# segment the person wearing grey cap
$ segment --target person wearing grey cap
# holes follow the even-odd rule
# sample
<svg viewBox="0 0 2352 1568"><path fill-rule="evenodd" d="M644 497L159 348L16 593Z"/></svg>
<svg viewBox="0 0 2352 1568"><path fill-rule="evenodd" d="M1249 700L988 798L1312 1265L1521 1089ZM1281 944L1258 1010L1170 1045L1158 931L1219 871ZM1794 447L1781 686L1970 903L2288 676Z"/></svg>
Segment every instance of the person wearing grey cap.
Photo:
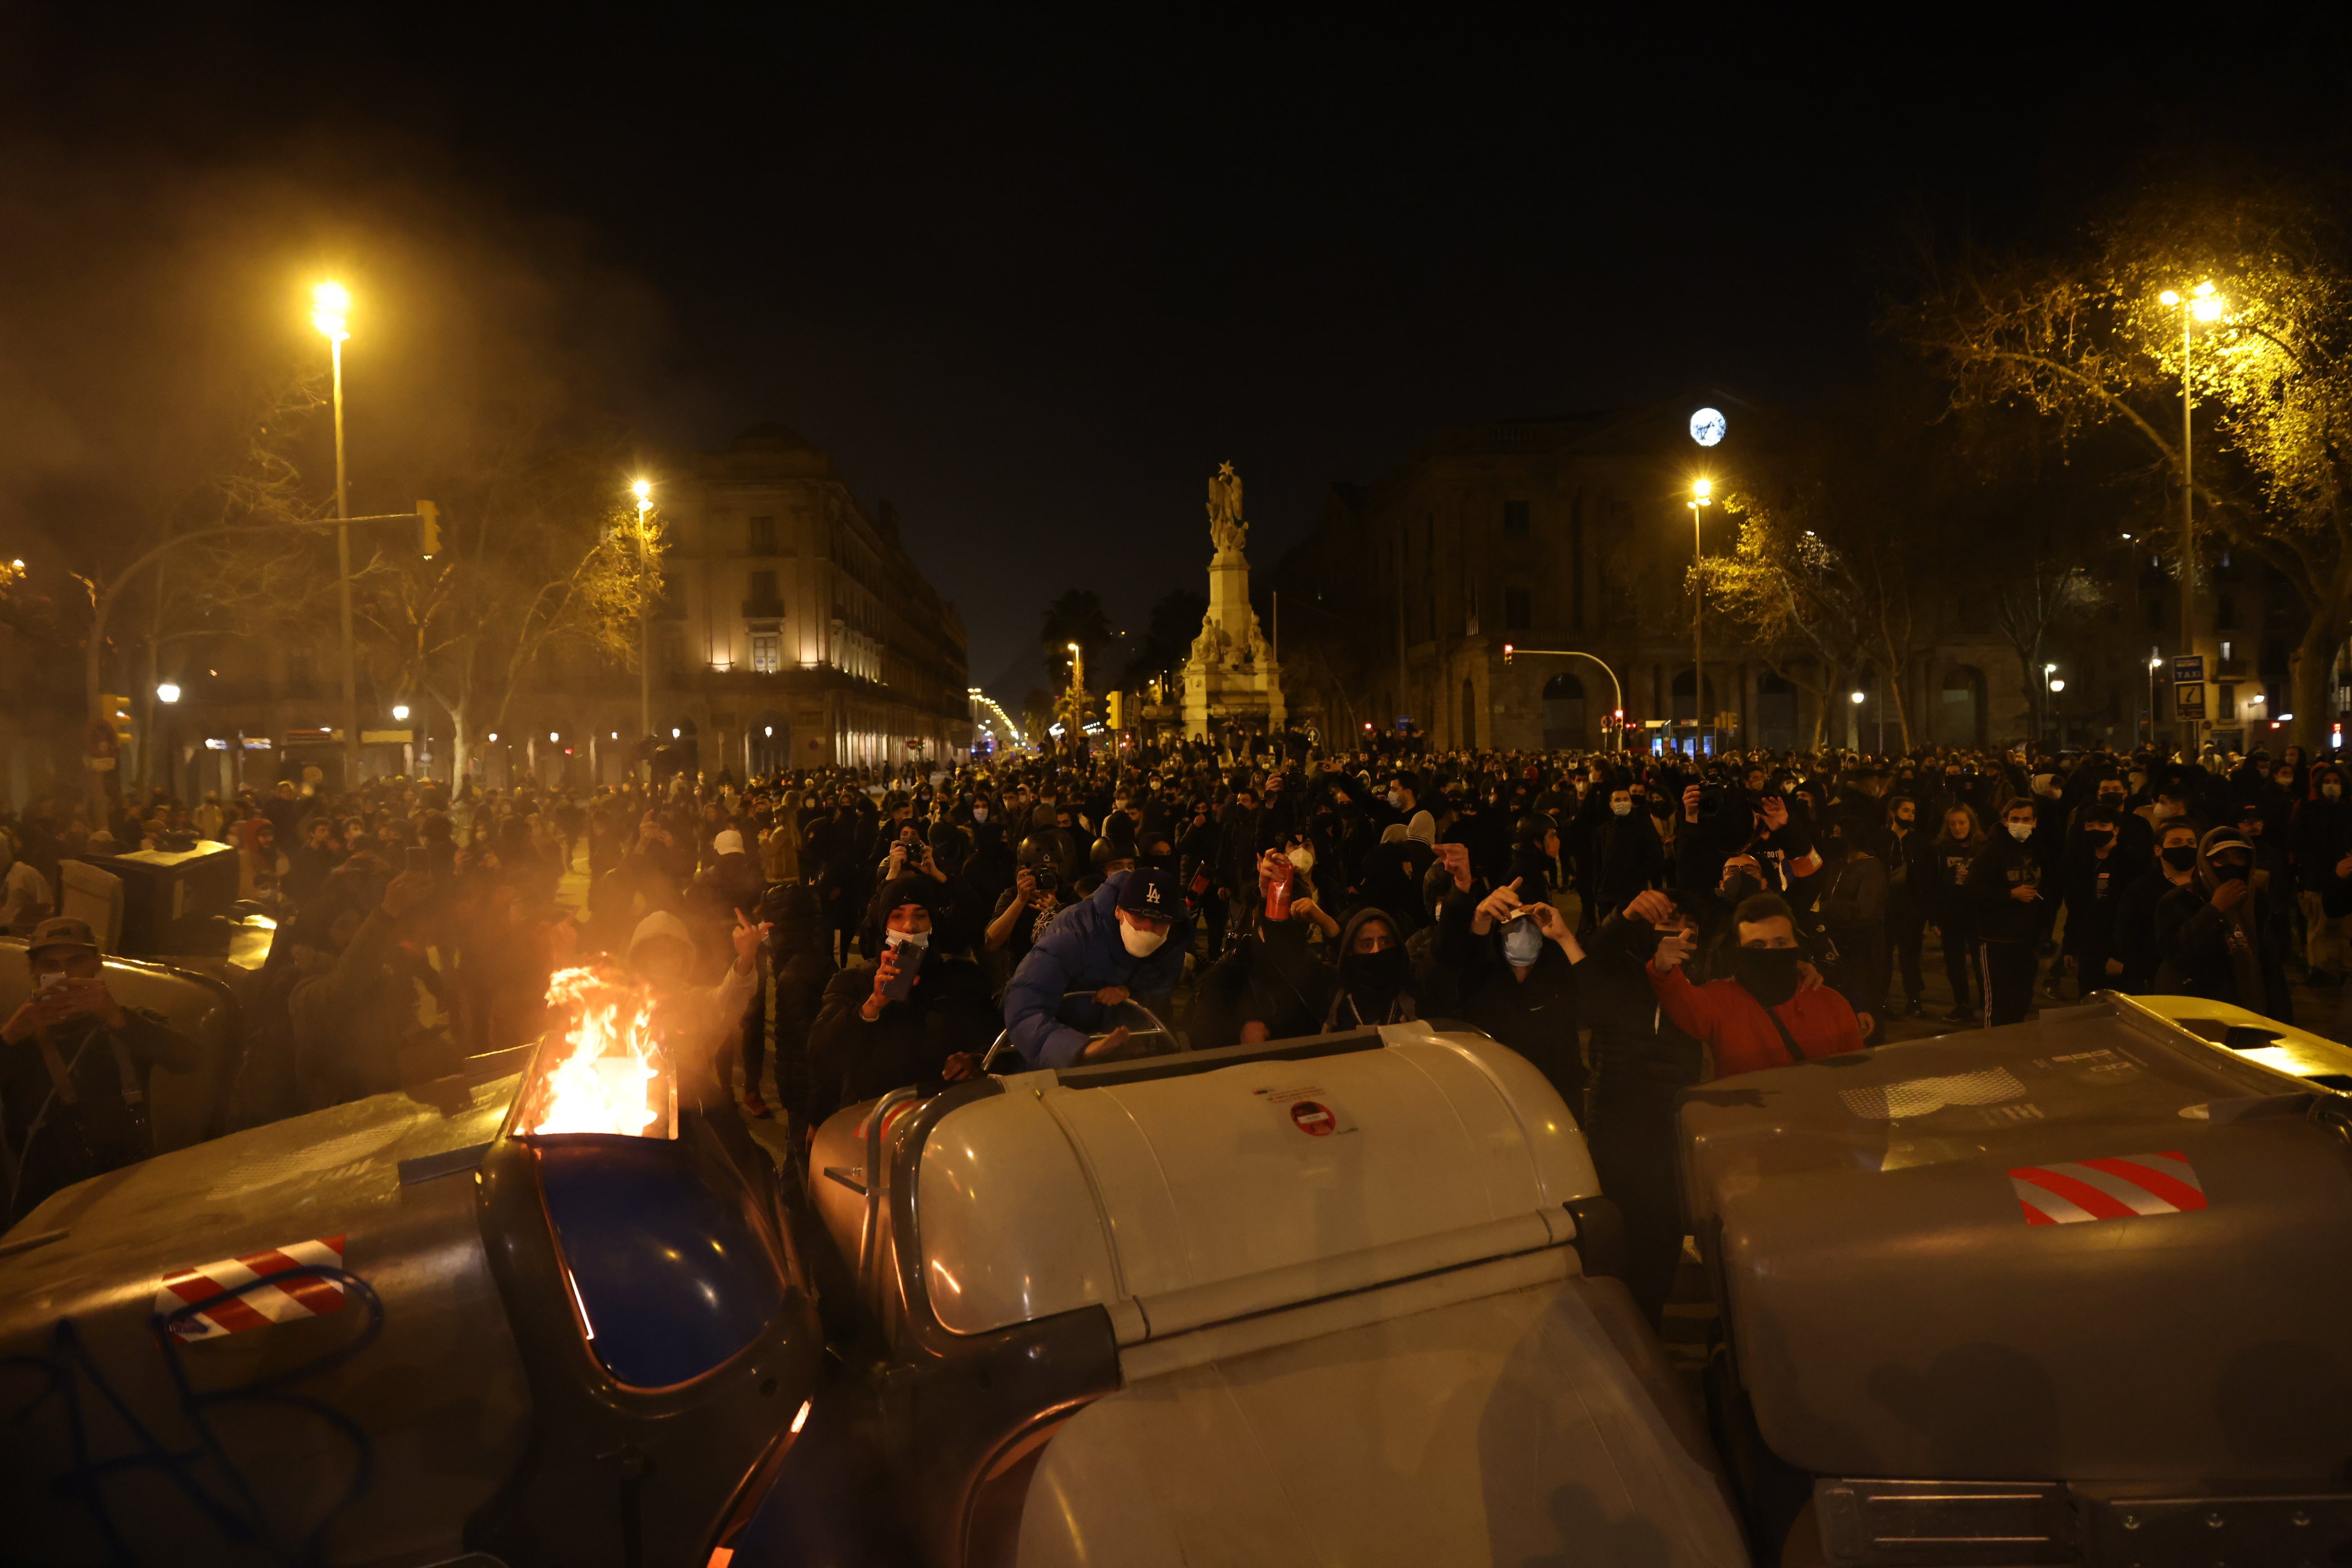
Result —
<svg viewBox="0 0 2352 1568"><path fill-rule="evenodd" d="M2224 826L2209 830L2200 842L2194 868L2188 881L2166 895L2154 910L2157 944L2162 959L2158 983L2161 988L2235 1005L2284 1023L2293 1023L2292 1000L2284 974L2282 948L2269 906L2273 894L2267 873L2255 869L2253 847L2237 827Z"/></svg>
<svg viewBox="0 0 2352 1568"><path fill-rule="evenodd" d="M98 943L88 923L62 916L44 921L33 931L27 949L34 994L0 1026L0 1157L8 1188L8 1222L13 1225L52 1194L78 1182L142 1161L154 1152L145 1102L149 1078L157 1063L183 1071L198 1065L198 1047L158 1020L119 1005L107 986Z"/></svg>

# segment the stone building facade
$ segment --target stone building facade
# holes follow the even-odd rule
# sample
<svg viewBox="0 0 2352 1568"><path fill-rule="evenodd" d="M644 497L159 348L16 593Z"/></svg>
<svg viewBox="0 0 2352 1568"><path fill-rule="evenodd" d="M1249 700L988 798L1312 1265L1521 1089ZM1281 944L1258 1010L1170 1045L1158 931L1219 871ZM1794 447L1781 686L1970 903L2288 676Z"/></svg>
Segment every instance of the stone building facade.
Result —
<svg viewBox="0 0 2352 1568"><path fill-rule="evenodd" d="M973 738L964 627L907 553L891 508L861 504L826 453L777 424L747 428L721 452L684 454L649 465L656 511L667 526L664 598L652 622L652 731L677 765L736 776L818 765L939 764L969 757ZM226 640L177 679L186 696L154 728L182 790L264 785L317 765L331 780L341 773L338 647L330 626L314 647ZM476 779L503 787L531 778L584 787L628 777L638 752L640 699L637 673L570 649L546 657L514 699L506 721L474 754ZM362 775L404 773L449 778L452 726L429 699L381 688L362 670Z"/></svg>
<svg viewBox="0 0 2352 1568"><path fill-rule="evenodd" d="M1755 410L1727 395L1710 393L1642 408L1442 429L1372 484L1331 486L1311 533L1278 567L1285 664L1294 702L1328 730L1385 731L1408 723L1434 747L1587 748L1605 745L1612 713L1622 702L1629 748L1685 751L1698 742L1686 574L1693 559L1692 481L1735 471L1744 444L1760 440ZM1836 698L1825 704L1717 622L1706 627L1705 710L1725 747L1785 749L1822 741L1869 750L1899 744L1898 691L1920 741L1976 746L2024 732L2015 657L1981 615L1958 614L1927 651L1889 679L1868 668L1838 673ZM1701 448L1688 433L1691 411L1708 404L1729 412L1721 445ZM1712 506L1699 512L1699 539L1709 556L1731 550L1737 526ZM1505 646L1588 654L1504 657Z"/></svg>

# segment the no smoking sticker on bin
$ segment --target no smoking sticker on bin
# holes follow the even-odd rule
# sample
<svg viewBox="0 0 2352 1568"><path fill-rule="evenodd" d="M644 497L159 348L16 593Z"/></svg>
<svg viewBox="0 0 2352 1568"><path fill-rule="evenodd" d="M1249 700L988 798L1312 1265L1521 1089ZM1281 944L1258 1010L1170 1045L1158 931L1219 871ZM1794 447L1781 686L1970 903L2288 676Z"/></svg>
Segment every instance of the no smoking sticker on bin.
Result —
<svg viewBox="0 0 2352 1568"><path fill-rule="evenodd" d="M1309 1085L1285 1089L1263 1089L1253 1091L1255 1097L1278 1109L1294 1130L1311 1137L1327 1137L1358 1129L1322 1087Z"/></svg>

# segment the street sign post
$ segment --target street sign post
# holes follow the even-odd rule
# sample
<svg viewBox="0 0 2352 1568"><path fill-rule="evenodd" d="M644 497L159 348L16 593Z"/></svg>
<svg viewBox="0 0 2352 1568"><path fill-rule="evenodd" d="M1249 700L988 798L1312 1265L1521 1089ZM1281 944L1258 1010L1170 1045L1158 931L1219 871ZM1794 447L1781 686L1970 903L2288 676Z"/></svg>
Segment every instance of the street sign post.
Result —
<svg viewBox="0 0 2352 1568"><path fill-rule="evenodd" d="M2174 656L2173 664L2173 679L2176 684L2203 683L2206 678L2204 656L2200 654Z"/></svg>
<svg viewBox="0 0 2352 1568"><path fill-rule="evenodd" d="M2193 682L2176 682L2176 713L2182 718L2203 718L2205 710L2205 686L2200 680Z"/></svg>

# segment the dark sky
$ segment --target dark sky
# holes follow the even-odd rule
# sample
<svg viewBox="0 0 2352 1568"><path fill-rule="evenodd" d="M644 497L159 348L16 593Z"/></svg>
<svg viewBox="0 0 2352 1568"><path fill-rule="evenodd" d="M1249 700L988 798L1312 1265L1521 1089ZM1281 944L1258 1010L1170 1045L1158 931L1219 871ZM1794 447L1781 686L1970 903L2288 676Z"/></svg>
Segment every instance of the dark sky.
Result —
<svg viewBox="0 0 2352 1568"><path fill-rule="evenodd" d="M1655 26L1611 21L1596 7L1343 14L928 11L866 5L757 20L665 9L210 7L163 23L84 7L0 10L0 178L12 203L0 316L0 419L52 469L140 440L163 409L220 395L204 372L280 297L252 282L336 253L364 277L368 236L469 302L410 312L406 386L429 383L419 337L476 335L540 284L530 362L557 382L594 384L648 440L715 445L754 419L780 418L834 453L860 496L896 503L918 561L971 626L975 679L1034 646L1038 610L1064 586L1097 586L1129 628L1164 587L1202 580L1203 480L1222 458L1240 467L1263 560L1306 527L1328 479L1375 478L1438 425L1633 402L1710 382L1766 400L1805 401L1864 363L1876 300L1904 262L1906 225L2028 239L2071 226L2098 198L2215 141L2303 146L2346 100L2344 32L2324 11L2207 15L2193 31L2104 8L2067 24L2042 8L1949 10L1902 33L1734 8L1685 8ZM131 249L148 258L124 277L170 277L184 242L207 289L259 301L190 311L208 324L147 359L58 324L107 318L99 275Z"/></svg>

